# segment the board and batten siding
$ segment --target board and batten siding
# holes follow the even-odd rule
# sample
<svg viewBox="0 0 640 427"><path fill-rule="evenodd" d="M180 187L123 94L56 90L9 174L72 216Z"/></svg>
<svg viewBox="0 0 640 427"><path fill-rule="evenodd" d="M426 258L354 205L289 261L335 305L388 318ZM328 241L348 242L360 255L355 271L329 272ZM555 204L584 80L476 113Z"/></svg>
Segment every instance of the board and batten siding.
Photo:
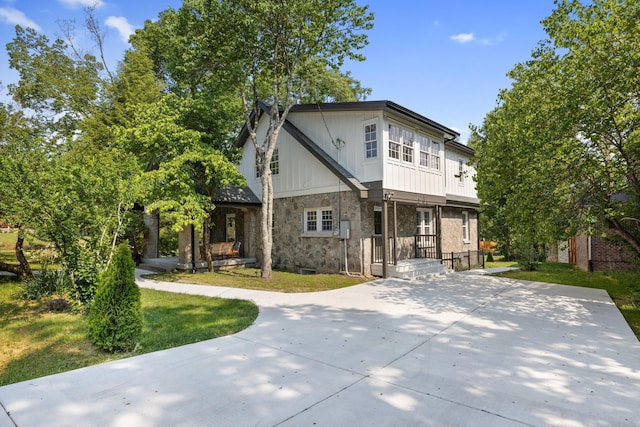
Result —
<svg viewBox="0 0 640 427"><path fill-rule="evenodd" d="M476 171L474 165L467 165L470 159L468 155L454 150L447 150L445 162L446 174L446 192L450 195L461 196L471 198L476 198L477 194L474 179ZM460 177L460 161L462 161L463 172L462 177Z"/></svg>
<svg viewBox="0 0 640 427"><path fill-rule="evenodd" d="M286 130L281 129L277 144L279 163L279 174L273 176L274 197L277 198L326 193L349 190L345 183L339 182L338 178L289 134ZM256 176L256 156L255 149L251 141L247 141L242 148L242 158L238 168L245 178L250 189L261 199L262 196L260 178ZM263 141L267 126L267 120L262 120L258 128L259 141Z"/></svg>
<svg viewBox="0 0 640 427"><path fill-rule="evenodd" d="M321 112L290 112L288 119L292 123L361 182L382 181L382 166L383 138L381 130L382 126L382 113L378 111L342 111L338 112L332 111ZM378 156L373 159L366 159L365 152L364 129L368 124L376 124L378 136ZM339 139L343 144L339 150L332 141L337 143Z"/></svg>

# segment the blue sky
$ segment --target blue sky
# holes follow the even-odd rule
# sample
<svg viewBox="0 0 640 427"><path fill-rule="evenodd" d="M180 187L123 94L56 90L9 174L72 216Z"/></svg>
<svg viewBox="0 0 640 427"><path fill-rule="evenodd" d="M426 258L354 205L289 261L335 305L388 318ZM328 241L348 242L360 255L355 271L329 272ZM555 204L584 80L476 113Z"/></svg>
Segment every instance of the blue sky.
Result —
<svg viewBox="0 0 640 427"><path fill-rule="evenodd" d="M510 83L505 74L516 64L527 60L538 42L546 37L540 21L549 15L554 8L553 0L359 0L358 4L368 4L375 15L374 29L368 33L370 42L363 52L368 59L364 62L346 64L345 68L366 87L373 89L369 100L390 100L460 132L464 142L468 136L468 123L481 124L485 114L495 107L497 95L500 89L509 87ZM180 0L26 0L0 0L0 81L5 85L18 79L16 73L9 70L5 45L15 36L14 25L32 26L53 40L62 34L56 21L75 19L79 44L88 50L93 47L83 31L83 6L96 5L96 15L103 30L107 31L106 45L113 70L128 45L126 38L146 20L157 18L159 12L170 6L176 8L182 4Z"/></svg>

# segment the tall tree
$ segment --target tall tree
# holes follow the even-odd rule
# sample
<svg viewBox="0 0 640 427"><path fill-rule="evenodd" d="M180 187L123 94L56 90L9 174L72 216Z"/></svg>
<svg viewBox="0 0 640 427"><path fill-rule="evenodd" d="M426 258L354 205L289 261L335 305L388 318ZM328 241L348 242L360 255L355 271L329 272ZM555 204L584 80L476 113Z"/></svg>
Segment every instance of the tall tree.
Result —
<svg viewBox="0 0 640 427"><path fill-rule="evenodd" d="M261 276L266 279L271 277L272 265L272 240L273 192L271 161L276 148L277 140L291 107L314 92L314 84L318 83L319 71L339 70L345 59L364 60L363 56L357 52L367 44L366 31L373 27L373 14L367 12L368 6L358 6L354 0L293 0L288 2L272 1L229 0L220 2L223 8L227 29L236 34L231 45L234 58L233 76L239 81L245 114L245 123L256 152L262 189L261 232ZM258 135L258 123L263 113L262 100L271 104L263 110L268 120L267 132L263 135Z"/></svg>
<svg viewBox="0 0 640 427"><path fill-rule="evenodd" d="M486 116L482 127L475 129L474 142L478 164L478 192L484 204L489 205L513 233L534 242L546 242L581 229L590 233L599 232L616 237L634 253L640 256L640 111L638 107L640 66L638 18L640 14L640 3L628 1L594 0L590 5L574 0L556 0L556 10L543 22L550 40L539 44L530 61L516 66L509 74L513 81L512 87L500 93L498 107Z"/></svg>
<svg viewBox="0 0 640 427"><path fill-rule="evenodd" d="M231 148L232 135L244 123L249 129L261 163L263 197L261 245L262 255L262 276L268 278L271 274L271 233L270 220L273 210L273 193L271 182L270 162L280 130L292 105L296 103L334 100L351 101L365 97L369 92L347 73L340 72L340 67L346 58L362 60L357 51L368 43L364 32L372 27L373 14L367 13L367 7L359 7L354 0L269 1L223 0L219 1L185 0L179 10L167 9L156 23L148 22L132 39L134 46L146 46L155 65L154 70L167 84L168 89L181 97L185 97L201 108L193 108L186 127L214 135L208 141L234 160ZM268 135L263 136L256 133L261 101L266 101L272 106L267 114L270 122ZM232 127L217 126L218 132L211 132L211 123L232 123ZM242 115L245 119L233 120L234 115Z"/></svg>

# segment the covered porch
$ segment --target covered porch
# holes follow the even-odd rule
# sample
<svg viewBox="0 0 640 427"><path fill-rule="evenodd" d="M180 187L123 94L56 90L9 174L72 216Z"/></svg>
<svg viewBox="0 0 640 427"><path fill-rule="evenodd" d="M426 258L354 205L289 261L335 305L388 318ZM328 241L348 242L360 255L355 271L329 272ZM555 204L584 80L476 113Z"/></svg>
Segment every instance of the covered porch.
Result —
<svg viewBox="0 0 640 427"><path fill-rule="evenodd" d="M207 271L206 251L211 252L213 271L246 267L253 267L257 264L256 253L256 217L261 204L258 198L247 188L221 188L216 191L216 207L212 215L208 243L203 240L204 230L199 230L192 226L186 227L178 233L178 256L160 256L159 249L159 221L157 215L145 215L145 223L149 231L144 256L139 266L153 271Z"/></svg>
<svg viewBox="0 0 640 427"><path fill-rule="evenodd" d="M183 271L193 271L194 266L197 272L207 270L207 264L205 260L198 260L195 264L191 263L189 264L181 263L179 257L162 257L158 258L145 258L137 268L160 272ZM256 258L239 258L217 259L213 261L213 265L214 271L226 270L235 268L256 267Z"/></svg>
<svg viewBox="0 0 640 427"><path fill-rule="evenodd" d="M441 238L440 207L442 203L446 203L446 199L441 197L381 189L382 208L379 212L378 224L375 228L375 234L370 238L371 246L370 250L371 258L370 263L372 276L393 277L411 279L428 275L444 273L448 271L447 267L441 263Z"/></svg>

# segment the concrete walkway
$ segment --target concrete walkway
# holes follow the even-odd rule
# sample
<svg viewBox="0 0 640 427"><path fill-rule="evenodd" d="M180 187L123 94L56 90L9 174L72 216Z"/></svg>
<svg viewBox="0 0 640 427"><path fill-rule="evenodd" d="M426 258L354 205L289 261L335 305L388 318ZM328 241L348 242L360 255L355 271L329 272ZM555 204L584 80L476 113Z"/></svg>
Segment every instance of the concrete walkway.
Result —
<svg viewBox="0 0 640 427"><path fill-rule="evenodd" d="M0 427L19 426L395 426L631 426L640 424L640 344L605 291L557 285L523 282L475 274L450 274L421 281L382 280L338 290L311 294L285 294L215 287L160 283L140 278L141 287L193 294L251 299L261 307L255 325L235 335L6 386L0 388L0 401L6 413L0 413Z"/></svg>

